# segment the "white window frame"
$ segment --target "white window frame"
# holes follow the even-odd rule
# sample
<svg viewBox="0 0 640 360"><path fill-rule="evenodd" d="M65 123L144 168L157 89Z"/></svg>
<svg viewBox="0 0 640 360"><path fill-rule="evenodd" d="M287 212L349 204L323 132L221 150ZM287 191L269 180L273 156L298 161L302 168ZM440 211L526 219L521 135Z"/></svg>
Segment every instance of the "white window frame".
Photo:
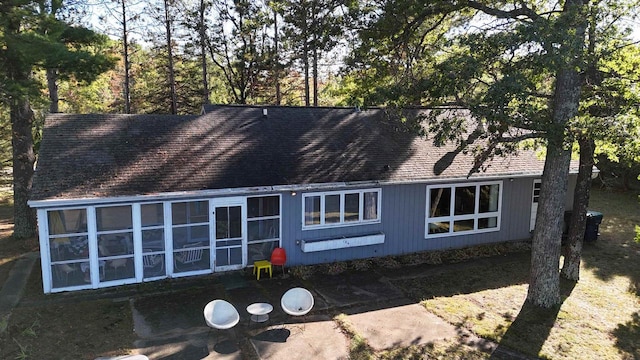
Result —
<svg viewBox="0 0 640 360"><path fill-rule="evenodd" d="M447 184L427 185L426 190L425 219L425 238L433 238L455 236L500 231L501 221L503 187L503 181L488 181L484 182L473 182L454 184ZM431 194L431 189L438 189L441 188L451 188L450 211L448 216L433 217L429 217L430 212ZM455 189L460 188L469 187L476 186L475 197L475 206L473 214L458 215L454 215L455 205ZM497 211L479 213L480 186L485 186L488 185L499 185L498 203L498 207ZM429 234L429 224L436 222L449 222L449 231L444 233ZM472 230L454 232L454 222L461 220L473 220L474 225ZM483 229L478 229L478 220L492 217L497 217L497 223L495 227Z"/></svg>
<svg viewBox="0 0 640 360"><path fill-rule="evenodd" d="M382 193L381 188L374 188L370 189L346 190L308 193L303 194L301 198L302 208L302 214L301 218L302 224L302 230L310 230L341 227L354 226L379 223L381 222L381 215ZM340 222L325 224L325 197L335 195L340 195ZM305 222L305 215L306 211L305 207L306 199L312 197L320 197L320 223L308 225ZM345 194L359 194L359 217L357 221L344 221L345 211ZM364 220L364 193L377 193L377 217L374 219Z"/></svg>
<svg viewBox="0 0 640 360"><path fill-rule="evenodd" d="M249 240L248 237L249 234L247 233L247 245L269 242L273 242L278 241L278 247L281 246L282 230L282 198L281 194L262 194L264 195L247 196L245 197L247 210L248 213L248 203L250 198L277 197L279 202L278 215L253 217L251 218L247 215L246 221L248 229L250 222L257 222L263 220L273 220L277 219L279 224L278 236L271 238L256 240Z"/></svg>
<svg viewBox="0 0 640 360"><path fill-rule="evenodd" d="M138 267L138 257L135 250L136 246L135 217L140 215L135 213L134 203L125 203L121 204L109 204L105 205L91 206L95 223L95 232L90 231L90 236L95 234L94 242L90 241L89 244L95 244L95 250L89 254L93 260L90 263L92 282L96 281L103 286L110 284L121 285L134 283L138 281L136 271ZM98 230L97 226L98 209L114 208L115 207L127 207L131 208L132 226L130 229L105 230ZM133 254L115 255L104 255L100 258L98 240L101 235L124 234L131 233L133 250ZM100 279L99 274L102 270L100 268L100 262L105 262L103 266L107 266L106 261L116 260L114 259L130 259L133 261L134 271L133 277L114 279L109 281ZM100 260L104 258L108 258L108 260Z"/></svg>

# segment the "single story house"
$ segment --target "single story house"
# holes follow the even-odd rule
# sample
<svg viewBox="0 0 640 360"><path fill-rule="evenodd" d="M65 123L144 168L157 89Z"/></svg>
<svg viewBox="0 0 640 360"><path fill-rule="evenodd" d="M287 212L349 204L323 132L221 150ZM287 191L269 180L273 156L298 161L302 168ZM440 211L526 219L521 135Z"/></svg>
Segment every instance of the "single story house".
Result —
<svg viewBox="0 0 640 360"><path fill-rule="evenodd" d="M216 105L205 107L201 116L141 115L84 115L54 114L47 116L29 204L37 210L44 293L89 289L241 269L269 256L275 246L286 249L288 266L303 265L452 248L531 238L544 162L533 151L522 151L516 156L492 159L485 170L468 176L474 157L451 144L436 148L431 141L401 129L385 109ZM573 170L568 190L571 195L576 175ZM569 209L572 200L570 195L566 203Z"/></svg>

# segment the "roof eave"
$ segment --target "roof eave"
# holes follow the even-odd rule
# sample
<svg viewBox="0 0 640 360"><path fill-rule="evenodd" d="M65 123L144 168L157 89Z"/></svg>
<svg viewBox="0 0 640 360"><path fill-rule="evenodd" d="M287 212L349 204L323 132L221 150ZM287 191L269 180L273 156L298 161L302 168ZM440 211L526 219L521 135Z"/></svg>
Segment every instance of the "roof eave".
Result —
<svg viewBox="0 0 640 360"><path fill-rule="evenodd" d="M265 193L296 191L319 191L340 188L359 188L392 185L447 183L461 182L466 181L491 180L517 178L538 177L542 175L539 170L525 173L506 173L487 175L476 175L469 177L437 177L421 179L389 180L371 180L361 181L303 184L281 185L203 190L174 192L151 194L108 197L92 197L65 199L54 199L32 200L28 201L28 205L33 208L44 208L85 206L89 204L96 205L141 202L180 200L199 198L246 195ZM570 174L575 174L578 170L571 170Z"/></svg>

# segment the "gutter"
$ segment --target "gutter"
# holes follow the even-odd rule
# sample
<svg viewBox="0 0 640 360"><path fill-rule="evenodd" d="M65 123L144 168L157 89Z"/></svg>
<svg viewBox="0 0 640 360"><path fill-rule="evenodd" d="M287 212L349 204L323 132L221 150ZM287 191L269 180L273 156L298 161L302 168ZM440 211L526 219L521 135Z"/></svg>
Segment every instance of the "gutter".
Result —
<svg viewBox="0 0 640 360"><path fill-rule="evenodd" d="M362 188L393 185L399 185L449 183L469 181L497 180L511 178L523 178L540 177L543 173L539 171L533 171L529 173L506 173L486 176L437 178L406 180L376 180L305 184L281 185L203 190L161 193L142 195L107 197L90 197L70 199L58 199L30 200L27 204L33 208L45 208L93 205L128 203L139 202L154 202L174 200L183 200L227 196L249 195L279 192L294 192L325 190L340 188ZM577 169L569 173L577 175ZM600 171L594 168L594 173Z"/></svg>

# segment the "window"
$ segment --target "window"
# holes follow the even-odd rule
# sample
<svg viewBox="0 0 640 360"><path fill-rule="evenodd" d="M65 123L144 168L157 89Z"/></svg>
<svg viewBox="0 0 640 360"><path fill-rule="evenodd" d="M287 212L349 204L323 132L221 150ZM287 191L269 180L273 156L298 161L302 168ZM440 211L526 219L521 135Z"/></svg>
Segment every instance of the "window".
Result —
<svg viewBox="0 0 640 360"><path fill-rule="evenodd" d="M151 204L142 204L140 208L143 256L143 277L146 279L165 275L166 271L164 266L165 258L164 213L164 208L162 203L153 203Z"/></svg>
<svg viewBox="0 0 640 360"><path fill-rule="evenodd" d="M89 262L88 234L87 225L87 214L86 209L66 209L62 210L52 210L47 212L47 218L49 233L49 242L51 266L51 283L53 288L63 288L73 286L79 286L90 283Z"/></svg>
<svg viewBox="0 0 640 360"><path fill-rule="evenodd" d="M134 278L134 260L133 237L132 207L130 205L120 206L96 207L97 241L98 239L98 256L101 282Z"/></svg>
<svg viewBox="0 0 640 360"><path fill-rule="evenodd" d="M174 264L174 273L178 273L201 270L205 270L210 268L209 205L209 201L191 201L187 202L175 202L171 204L172 233ZM229 226L219 227L215 231L224 232L229 232ZM219 214L218 217L220 217L228 214Z"/></svg>
<svg viewBox="0 0 640 360"><path fill-rule="evenodd" d="M502 182L487 182L482 183L451 185L435 185L427 187L426 220L425 237L431 237L456 235L474 232L499 231Z"/></svg>
<svg viewBox="0 0 640 360"><path fill-rule="evenodd" d="M381 189L368 189L366 190L354 190L303 194L303 229L307 229L354 225L380 222Z"/></svg>
<svg viewBox="0 0 640 360"><path fill-rule="evenodd" d="M248 232L247 245L249 258L247 263L251 264L258 260L269 260L272 252L274 248L280 246L280 196L273 196L251 197L247 198L247 226Z"/></svg>

